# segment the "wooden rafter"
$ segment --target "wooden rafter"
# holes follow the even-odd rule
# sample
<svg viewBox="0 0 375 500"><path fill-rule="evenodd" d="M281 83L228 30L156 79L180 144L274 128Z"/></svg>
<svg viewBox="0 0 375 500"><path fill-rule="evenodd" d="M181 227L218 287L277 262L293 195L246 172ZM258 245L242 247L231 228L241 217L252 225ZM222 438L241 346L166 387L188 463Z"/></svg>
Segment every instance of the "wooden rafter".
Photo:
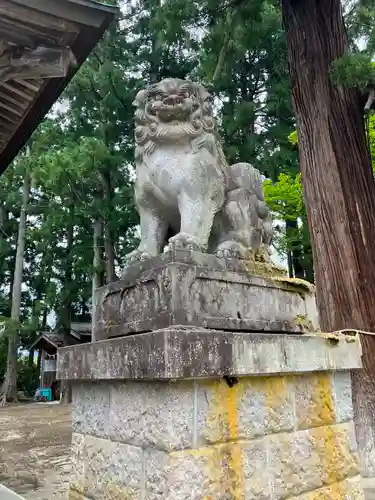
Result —
<svg viewBox="0 0 375 500"><path fill-rule="evenodd" d="M59 96L79 65L84 61L117 13L117 8L99 4L93 0L0 0L0 175Z"/></svg>
<svg viewBox="0 0 375 500"><path fill-rule="evenodd" d="M15 82L25 79L65 77L71 65L75 64L75 58L71 50L65 47L58 47L38 45L35 49L17 47L6 45L3 41L3 47L0 41L0 82L6 82L11 79L16 79Z"/></svg>
<svg viewBox="0 0 375 500"><path fill-rule="evenodd" d="M26 81L26 80L15 78L14 81L19 84L34 92L38 92L41 86L42 86L43 80L31 80L31 79Z"/></svg>

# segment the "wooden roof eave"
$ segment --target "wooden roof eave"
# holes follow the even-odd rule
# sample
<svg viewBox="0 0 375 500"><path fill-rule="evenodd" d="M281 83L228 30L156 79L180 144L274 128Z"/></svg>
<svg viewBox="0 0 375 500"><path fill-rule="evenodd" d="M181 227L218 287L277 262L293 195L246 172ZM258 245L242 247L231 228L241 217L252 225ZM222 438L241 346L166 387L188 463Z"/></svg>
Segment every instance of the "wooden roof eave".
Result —
<svg viewBox="0 0 375 500"><path fill-rule="evenodd" d="M93 49L117 13L119 9L88 0L0 0L0 175L7 167L58 98L77 70ZM20 55L16 53L20 46L24 52ZM23 64L26 60L26 70Z"/></svg>
<svg viewBox="0 0 375 500"><path fill-rule="evenodd" d="M44 348L46 345L51 346L55 349L62 347L62 343L54 341L53 336L59 335L59 332L61 332L61 328L56 331L50 332L42 332L28 348L29 351ZM80 335L75 332L71 331L68 335L73 343L80 343L81 341ZM61 339L58 340L63 341L63 335L61 334Z"/></svg>
<svg viewBox="0 0 375 500"><path fill-rule="evenodd" d="M38 336L36 340L28 347L29 351L38 349L38 347L40 348L44 346L47 344L51 346L56 350L60 347L43 333L42 334Z"/></svg>

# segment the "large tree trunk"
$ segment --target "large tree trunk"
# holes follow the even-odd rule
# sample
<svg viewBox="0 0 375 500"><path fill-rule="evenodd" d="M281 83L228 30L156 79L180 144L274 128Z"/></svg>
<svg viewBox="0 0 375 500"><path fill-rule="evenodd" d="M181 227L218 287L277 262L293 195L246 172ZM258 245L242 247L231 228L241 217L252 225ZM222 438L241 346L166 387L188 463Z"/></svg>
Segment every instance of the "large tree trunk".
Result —
<svg viewBox="0 0 375 500"><path fill-rule="evenodd" d="M340 0L282 0L284 22L286 29L294 109L297 122L302 179L310 229L313 243L318 305L322 330L329 331L349 328L375 331L375 188L367 146L362 111L355 91L333 85L329 75L331 62L344 54L349 47L343 20ZM363 476L375 475L374 454L375 444L375 337L362 336L364 370L353 375L353 392L357 437L359 444Z"/></svg>
<svg viewBox="0 0 375 500"><path fill-rule="evenodd" d="M8 330L8 344L7 367L6 375L0 390L2 405L7 401L17 401L17 358L19 338L19 328L21 304L22 284L23 269L24 263L25 241L27 209L29 200L30 182L30 177L27 170L24 175L22 202L18 231L18 236L15 265L12 292L11 320Z"/></svg>

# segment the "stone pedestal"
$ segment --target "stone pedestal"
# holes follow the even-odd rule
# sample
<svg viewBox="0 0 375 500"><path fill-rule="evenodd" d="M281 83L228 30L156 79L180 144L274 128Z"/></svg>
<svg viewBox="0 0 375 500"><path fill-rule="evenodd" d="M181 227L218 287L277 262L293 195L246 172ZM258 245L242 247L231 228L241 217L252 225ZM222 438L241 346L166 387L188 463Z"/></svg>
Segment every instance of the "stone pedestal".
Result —
<svg viewBox="0 0 375 500"><path fill-rule="evenodd" d="M343 336L263 334L207 330L203 328L171 327L152 332L59 349L58 368L60 378L73 380L73 452L74 464L69 498L83 500L233 500L358 500L363 498L359 474L356 441L354 434L350 371L361 367L360 346L356 338Z"/></svg>
<svg viewBox="0 0 375 500"><path fill-rule="evenodd" d="M135 264L126 269L122 279L97 290L93 336L94 341L122 335L145 332L176 325L194 326L235 331L274 332L298 333L306 331L306 325L316 330L318 323L314 294L302 280L290 280L282 278L253 276L250 262L233 259L220 259L212 255L180 250L166 253L156 258Z"/></svg>

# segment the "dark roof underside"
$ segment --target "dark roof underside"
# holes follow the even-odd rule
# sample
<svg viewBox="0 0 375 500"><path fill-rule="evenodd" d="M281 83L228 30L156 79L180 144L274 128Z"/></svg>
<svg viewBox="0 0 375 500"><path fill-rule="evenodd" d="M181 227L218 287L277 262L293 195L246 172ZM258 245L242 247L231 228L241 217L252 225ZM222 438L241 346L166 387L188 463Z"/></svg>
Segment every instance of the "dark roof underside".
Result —
<svg viewBox="0 0 375 500"><path fill-rule="evenodd" d="M4 171L58 98L74 74L96 45L119 10L90 0L0 0L0 175Z"/></svg>

